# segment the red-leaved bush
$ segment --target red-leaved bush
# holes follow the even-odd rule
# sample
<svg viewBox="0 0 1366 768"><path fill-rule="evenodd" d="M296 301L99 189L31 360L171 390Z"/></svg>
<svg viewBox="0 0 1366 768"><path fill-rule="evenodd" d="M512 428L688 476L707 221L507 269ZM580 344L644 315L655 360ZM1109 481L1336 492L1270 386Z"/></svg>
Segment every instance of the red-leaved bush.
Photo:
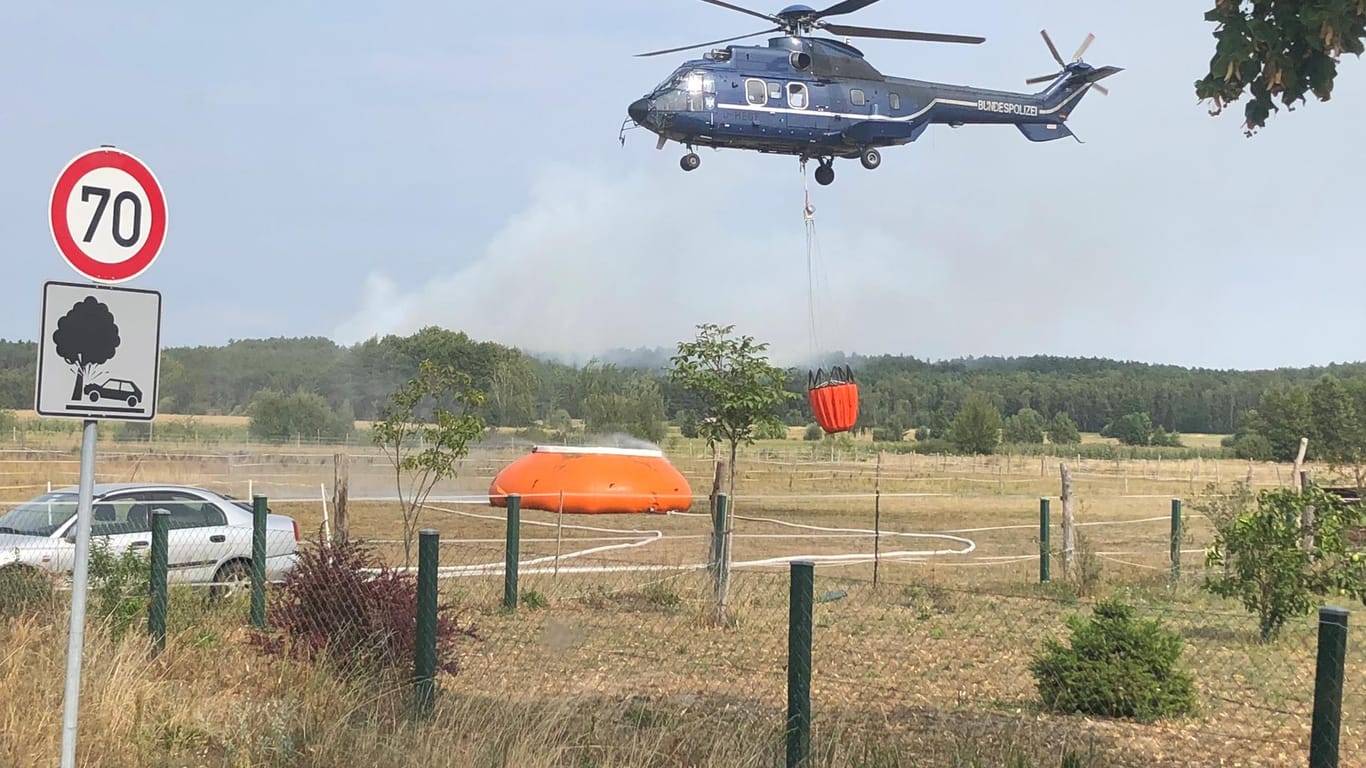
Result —
<svg viewBox="0 0 1366 768"><path fill-rule="evenodd" d="M349 539L327 542L320 536L313 546L299 549L299 563L271 593L266 617L270 632L253 634L253 642L268 651L310 660L324 653L348 670L412 669L416 645L417 582L415 573L396 571L384 564L362 543ZM453 616L454 606L438 603L436 631L438 668L453 675L460 671L455 646L460 637L479 639L475 627L458 623Z"/></svg>

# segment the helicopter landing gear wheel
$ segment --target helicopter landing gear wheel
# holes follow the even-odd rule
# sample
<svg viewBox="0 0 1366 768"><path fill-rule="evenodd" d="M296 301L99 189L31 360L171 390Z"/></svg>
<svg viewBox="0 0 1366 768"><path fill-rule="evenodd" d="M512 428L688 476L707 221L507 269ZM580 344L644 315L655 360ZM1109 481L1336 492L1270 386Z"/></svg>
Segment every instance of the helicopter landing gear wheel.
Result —
<svg viewBox="0 0 1366 768"><path fill-rule="evenodd" d="M879 151L875 148L867 148L861 154L860 161L864 168L870 170L878 168L881 162L881 157Z"/></svg>
<svg viewBox="0 0 1366 768"><path fill-rule="evenodd" d="M814 176L817 183L823 186L830 185L834 180L835 174L831 163L822 162L815 172Z"/></svg>
<svg viewBox="0 0 1366 768"><path fill-rule="evenodd" d="M700 166L700 158L696 153L688 152L680 161L681 168L685 171L690 171L694 170Z"/></svg>

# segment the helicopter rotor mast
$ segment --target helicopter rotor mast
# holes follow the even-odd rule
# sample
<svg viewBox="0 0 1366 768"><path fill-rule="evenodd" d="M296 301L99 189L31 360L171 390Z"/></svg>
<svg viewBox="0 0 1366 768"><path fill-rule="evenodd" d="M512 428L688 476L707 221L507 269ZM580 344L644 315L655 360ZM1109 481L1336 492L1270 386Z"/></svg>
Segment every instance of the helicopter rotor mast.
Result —
<svg viewBox="0 0 1366 768"><path fill-rule="evenodd" d="M833 24L823 20L828 17L849 14L869 6L879 0L842 0L820 11L801 5L792 5L775 14L759 12L722 0L701 0L704 2L768 21L777 25L773 28L726 39L638 54L638 57L653 56L713 45L776 32L780 32L792 37L800 37L818 28L838 36L972 44L979 44L985 41L984 37L919 32Z"/></svg>

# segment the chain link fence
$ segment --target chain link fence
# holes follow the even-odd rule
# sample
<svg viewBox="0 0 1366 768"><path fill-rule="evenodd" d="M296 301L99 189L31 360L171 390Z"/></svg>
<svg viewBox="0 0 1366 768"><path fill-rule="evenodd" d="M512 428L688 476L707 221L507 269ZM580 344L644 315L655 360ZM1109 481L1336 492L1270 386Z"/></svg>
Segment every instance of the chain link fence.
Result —
<svg viewBox="0 0 1366 768"><path fill-rule="evenodd" d="M485 491L498 459L478 458L407 523L378 480L349 497L345 523L337 518L334 456L289 465L299 489L318 483L317 495L270 496L262 516L250 501L135 489L103 495L93 509L88 710L90 739L124 737L144 755L174 756L206 765L346 763L577 765L782 765L787 754L793 559L813 563L809 690L811 765L1280 766L1306 763L1314 718L1319 622L1312 614L1293 619L1272 642L1260 641L1257 617L1201 589L1209 523L1185 509L1173 547L1172 477L1111 474L1101 465L1077 469L1072 547L1066 549L1061 500L1053 496L1047 525L1041 528L1039 500L1057 485L1035 465L990 477L937 475L943 468L756 461L742 465L736 485L761 489L726 499L726 537L719 540L705 494L683 513L630 515L573 515L493 507ZM11 685L10 723L22 702L60 702L61 674L73 499L43 486L34 499L12 506L0 525L60 539L25 548L0 530L0 549L15 562L0 568L0 683ZM1070 713L1035 671L1051 639L1071 648L1076 627L1094 619L1111 598L1132 608L1132 620L1180 639L1175 668L1191 680L1191 711L1152 720ZM1343 667L1339 742L1343 765L1358 764L1366 731L1366 655L1349 641ZM38 765L58 733L54 716L0 737L0 757L15 765ZM165 598L152 565L157 519L166 520ZM234 475L261 494L272 479ZM687 473L695 482L712 474L701 458ZM90 765L126 764L91 752ZM349 460L350 482L368 475Z"/></svg>

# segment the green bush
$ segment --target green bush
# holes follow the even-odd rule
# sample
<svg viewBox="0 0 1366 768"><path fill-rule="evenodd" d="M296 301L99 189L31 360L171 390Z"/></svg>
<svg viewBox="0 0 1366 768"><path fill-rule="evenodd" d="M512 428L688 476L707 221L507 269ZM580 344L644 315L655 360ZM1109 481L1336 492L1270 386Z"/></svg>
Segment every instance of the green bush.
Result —
<svg viewBox="0 0 1366 768"><path fill-rule="evenodd" d="M135 550L127 549L115 556L105 539L92 537L88 572L89 598L88 613L98 621L107 622L112 636L119 640L140 619L145 617L150 589L150 562Z"/></svg>
<svg viewBox="0 0 1366 768"><path fill-rule="evenodd" d="M33 566L20 563L14 563L0 567L0 617L13 618L38 610L46 606L53 596L53 580L49 573Z"/></svg>
<svg viewBox="0 0 1366 768"><path fill-rule="evenodd" d="M892 427L874 427L872 431L873 440L876 442L902 442L904 435L903 431Z"/></svg>
<svg viewBox="0 0 1366 768"><path fill-rule="evenodd" d="M1192 713L1196 702L1192 676L1175 668L1183 647L1182 639L1155 620L1135 620L1132 607L1113 601L1096 604L1089 622L1076 615L1066 620L1072 631L1070 647L1053 638L1045 639L1042 651L1029 664L1044 706L1056 712L1128 718L1143 722Z"/></svg>

